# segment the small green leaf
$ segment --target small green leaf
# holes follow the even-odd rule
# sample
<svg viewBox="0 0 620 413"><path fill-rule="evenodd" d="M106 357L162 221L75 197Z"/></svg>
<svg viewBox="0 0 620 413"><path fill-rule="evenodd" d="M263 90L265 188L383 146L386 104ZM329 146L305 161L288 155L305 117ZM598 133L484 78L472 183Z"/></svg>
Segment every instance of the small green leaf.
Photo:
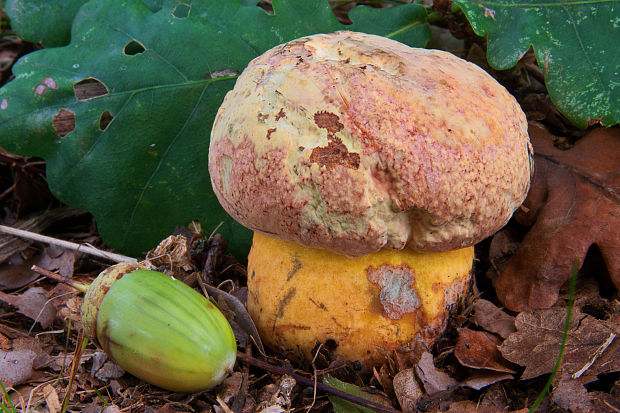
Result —
<svg viewBox="0 0 620 413"><path fill-rule="evenodd" d="M543 71L551 99L561 112L577 126L583 128L598 120L606 125L612 125L620 122L620 60L616 49L620 39L620 10L617 0L588 0L580 1L536 0L454 0L463 10L478 35L488 35L487 57L491 66L500 70L513 67L529 47L533 46L538 63Z"/></svg>
<svg viewBox="0 0 620 413"><path fill-rule="evenodd" d="M246 256L250 243L250 232L231 219L220 206L211 188L207 167L210 130L217 110L227 91L233 87L236 78L250 60L275 45L309 34L348 29L337 21L325 0L273 0L274 15L254 6L243 6L239 0L177 1L103 0L91 0L79 9L72 26L72 40L68 46L41 50L25 56L13 68L15 79L0 90L0 146L15 153L46 158L48 183L54 195L67 204L90 211L96 217L100 233L107 244L126 254L139 255L154 246L177 226L198 218L207 235L223 221L219 230L227 240L231 251L241 258ZM427 15L423 6L408 3L394 10L365 8L352 12L355 30L369 29L372 33L404 36L414 46L423 46L428 40L425 24L416 24Z"/></svg>
<svg viewBox="0 0 620 413"><path fill-rule="evenodd" d="M343 382L331 376L327 376L323 379L323 383L332 387L363 399L375 402L381 404L385 404L385 399L377 395L375 395L365 392L358 386L348 383ZM328 398L332 405L334 413L375 413L375 410L361 406L338 397L329 395Z"/></svg>

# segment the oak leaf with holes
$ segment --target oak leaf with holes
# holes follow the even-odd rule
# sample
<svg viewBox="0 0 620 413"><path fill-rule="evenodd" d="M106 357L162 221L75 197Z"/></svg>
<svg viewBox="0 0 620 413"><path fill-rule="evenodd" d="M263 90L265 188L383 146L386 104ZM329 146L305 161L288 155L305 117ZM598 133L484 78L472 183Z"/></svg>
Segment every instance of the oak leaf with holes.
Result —
<svg viewBox="0 0 620 413"><path fill-rule="evenodd" d="M535 174L530 191L521 209L515 213L515 220L525 226L531 227L514 256L508 262L496 281L495 286L498 297L507 308L518 311L534 308L548 308L557 301L559 289L570 278L572 263L577 257L582 263L588 250L593 244L599 248L612 281L616 287L620 289L620 130L616 128L594 129L576 143L573 148L563 151L554 147L551 134L540 125L531 122L529 131L535 154Z"/></svg>

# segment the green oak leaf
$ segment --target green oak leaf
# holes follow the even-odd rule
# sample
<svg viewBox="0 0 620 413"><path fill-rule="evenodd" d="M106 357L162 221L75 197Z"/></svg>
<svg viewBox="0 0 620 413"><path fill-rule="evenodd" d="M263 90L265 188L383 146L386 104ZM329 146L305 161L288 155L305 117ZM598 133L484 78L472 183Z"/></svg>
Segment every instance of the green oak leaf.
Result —
<svg viewBox="0 0 620 413"><path fill-rule="evenodd" d="M72 26L72 40L68 46L41 50L25 56L13 68L15 79L0 89L0 146L14 153L46 158L48 183L54 195L67 204L90 211L97 220L99 231L107 244L126 254L138 255L153 247L177 226L199 219L206 234L217 228L228 241L230 249L239 257L245 257L250 244L250 232L233 221L220 206L211 188L207 167L209 139L212 122L224 96L234 85L235 79L251 59L277 44L305 35L349 28L362 31L367 26L372 32L409 38L411 46L423 46L428 40L428 26L415 23L427 16L424 7L413 4L398 6L400 18L381 17L388 9L357 8L352 11L353 26L345 26L337 22L326 0L273 0L274 15L254 6L244 6L238 0L164 1L155 13L143 0L91 0L79 9Z"/></svg>
<svg viewBox="0 0 620 413"><path fill-rule="evenodd" d="M69 44L71 36L71 28L73 20L79 9L87 0L6 0L6 12L11 20L11 28L21 39L35 43L39 43L46 47L57 47ZM162 0L143 0L154 12L161 7Z"/></svg>
<svg viewBox="0 0 620 413"><path fill-rule="evenodd" d="M514 66L522 55L533 45L537 61L543 72L550 97L561 113L577 126L583 128L593 123L600 122L605 125L612 125L620 122L620 58L617 50L620 43L620 3L615 0L455 0L465 13L477 35L488 36L487 58L491 66L497 69L506 69Z"/></svg>

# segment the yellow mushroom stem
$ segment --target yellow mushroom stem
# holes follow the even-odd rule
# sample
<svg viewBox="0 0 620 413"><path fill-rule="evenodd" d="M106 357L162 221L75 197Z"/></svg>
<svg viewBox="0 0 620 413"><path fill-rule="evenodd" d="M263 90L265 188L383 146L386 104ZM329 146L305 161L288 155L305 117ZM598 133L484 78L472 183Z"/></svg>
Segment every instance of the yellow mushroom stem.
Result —
<svg viewBox="0 0 620 413"><path fill-rule="evenodd" d="M409 250L383 250L358 258L351 258L326 251L307 247L255 233L248 261L248 309L265 344L276 351L289 351L310 359L316 343L331 341L337 345L335 352L347 360L360 361L365 367L380 364L384 359L384 349L393 350L408 344L419 334L429 344L444 330L449 308L468 287L474 255L472 247L444 252L420 253Z"/></svg>

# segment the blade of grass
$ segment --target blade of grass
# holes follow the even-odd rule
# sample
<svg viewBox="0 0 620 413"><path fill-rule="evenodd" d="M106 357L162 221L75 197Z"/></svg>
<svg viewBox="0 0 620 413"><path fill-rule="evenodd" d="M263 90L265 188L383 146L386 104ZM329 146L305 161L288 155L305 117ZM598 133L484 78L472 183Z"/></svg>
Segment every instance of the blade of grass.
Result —
<svg viewBox="0 0 620 413"><path fill-rule="evenodd" d="M2 390L4 397L7 401L11 409L10 411L3 403L0 406L3 410L4 411L8 413L16 413L16 410L12 402L4 385L2 381L0 379L0 386Z"/></svg>
<svg viewBox="0 0 620 413"><path fill-rule="evenodd" d="M552 372L545 386L538 396L531 408L528 411L528 413L534 413L542 401L549 390L562 362L572 316L572 311L574 304L574 300L577 275L579 268L579 259L574 259L569 286L569 298L567 308L567 312L564 330L559 354Z"/></svg>
<svg viewBox="0 0 620 413"><path fill-rule="evenodd" d="M94 389L95 392L98 397L102 402L105 408L108 404L104 397L103 396L98 389Z"/></svg>

